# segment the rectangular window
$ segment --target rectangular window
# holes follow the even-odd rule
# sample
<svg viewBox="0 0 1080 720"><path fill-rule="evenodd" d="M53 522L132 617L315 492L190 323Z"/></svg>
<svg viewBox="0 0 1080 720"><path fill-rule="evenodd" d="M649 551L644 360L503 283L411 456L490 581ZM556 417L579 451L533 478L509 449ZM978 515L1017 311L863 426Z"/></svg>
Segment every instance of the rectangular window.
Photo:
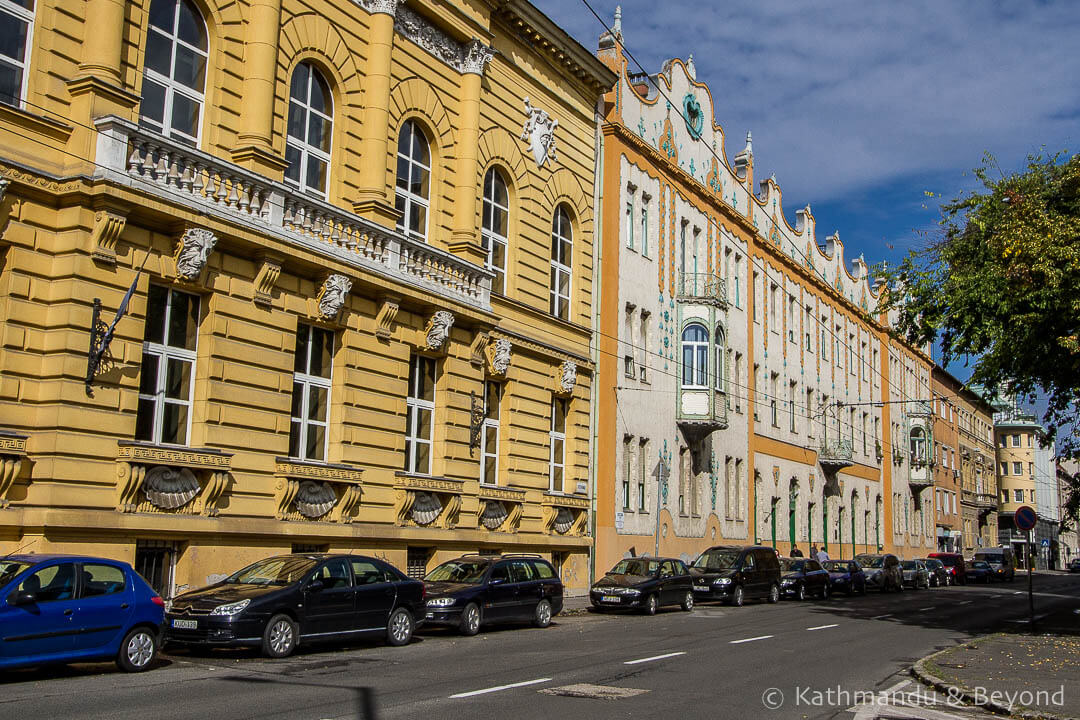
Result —
<svg viewBox="0 0 1080 720"><path fill-rule="evenodd" d="M741 459L735 459L735 493L733 501L733 509L732 514L737 519L742 519L742 480L743 468Z"/></svg>
<svg viewBox="0 0 1080 720"><path fill-rule="evenodd" d="M1011 436L1011 447L1021 447L1021 437L1018 433Z"/></svg>
<svg viewBox="0 0 1080 720"><path fill-rule="evenodd" d="M690 473L689 452L687 448L681 448L679 454L679 468L678 507L680 515L686 515L686 491Z"/></svg>
<svg viewBox="0 0 1080 720"><path fill-rule="evenodd" d="M804 410L807 421L807 435L811 438L813 437L814 431L812 419L813 415L813 389L807 389L805 393L805 405Z"/></svg>
<svg viewBox="0 0 1080 720"><path fill-rule="evenodd" d="M639 467L638 480L638 509L643 512L646 511L646 482L648 474L648 440L642 439L639 444L638 455L638 463Z"/></svg>
<svg viewBox="0 0 1080 720"><path fill-rule="evenodd" d="M735 352L733 366L733 383L732 396L735 412L741 413L741 397L745 394L742 382L742 363L743 361L741 353Z"/></svg>
<svg viewBox="0 0 1080 720"><path fill-rule="evenodd" d="M805 313L803 333L804 335L804 349L808 352L812 352L812 341L813 315L810 308L806 308Z"/></svg>
<svg viewBox="0 0 1080 720"><path fill-rule="evenodd" d="M638 341L638 347L637 351L639 356L638 364L639 378L642 382L648 382L648 356L649 326L650 314L648 311L642 310L640 314L640 331Z"/></svg>
<svg viewBox="0 0 1080 720"><path fill-rule="evenodd" d="M759 364L755 363L753 367L753 376L752 380L754 385L755 385L753 398L754 400L754 409L753 414L755 422L759 420L759 412L758 407L763 402L764 388L764 383L763 378L760 386L758 384Z"/></svg>
<svg viewBox="0 0 1080 720"><path fill-rule="evenodd" d="M200 301L197 296L152 284L149 289L143 348L135 439L149 442L184 445L188 443L190 425Z"/></svg>
<svg viewBox="0 0 1080 720"><path fill-rule="evenodd" d="M163 597L170 597L173 593L173 581L175 572L177 549L176 545L170 542L155 540L136 540L135 555L133 566L135 570L151 587L158 594Z"/></svg>
<svg viewBox="0 0 1080 720"><path fill-rule="evenodd" d="M325 462L327 457L328 427L331 390L331 371L333 352L333 333L327 330L300 323L296 335L289 449L289 456L297 459Z"/></svg>
<svg viewBox="0 0 1080 720"><path fill-rule="evenodd" d="M549 462L549 491L561 493L564 489L566 430L569 400L562 398L553 398L551 409L551 420L549 434L549 445L550 449Z"/></svg>
<svg viewBox="0 0 1080 720"><path fill-rule="evenodd" d="M481 458L482 466L481 483L488 485L497 485L499 478L500 420L503 384L491 381L484 381L484 418L481 436Z"/></svg>
<svg viewBox="0 0 1080 720"><path fill-rule="evenodd" d="M1013 461L1012 465L1013 475L1018 476L1022 475L1022 463Z"/></svg>
<svg viewBox="0 0 1080 720"><path fill-rule="evenodd" d="M641 253L643 257L648 258L649 254L648 227L648 215L649 207L648 203L649 199L647 195L643 195L640 220Z"/></svg>
<svg viewBox="0 0 1080 720"><path fill-rule="evenodd" d="M771 419L771 423L773 427L779 427L778 422L778 399L777 395L778 391L778 374L773 373L771 377L770 399Z"/></svg>
<svg viewBox="0 0 1080 720"><path fill-rule="evenodd" d="M789 431L793 433L796 432L796 414L795 410L796 388L796 383L791 383L789 386L788 402L789 408Z"/></svg>
<svg viewBox="0 0 1080 720"><path fill-rule="evenodd" d="M753 272L751 280L752 285L751 289L752 299L754 305L753 316L754 323L760 323L761 313L761 299L759 298L758 289L760 286L759 275L757 272Z"/></svg>
<svg viewBox="0 0 1080 720"><path fill-rule="evenodd" d="M788 297L788 316L787 320L788 324L788 337L790 343L797 343L796 316L796 297L791 293Z"/></svg>
<svg viewBox="0 0 1080 720"><path fill-rule="evenodd" d="M1000 474L1004 476L1008 474L1008 464L1005 462L1001 462L1000 465Z"/></svg>
<svg viewBox="0 0 1080 720"><path fill-rule="evenodd" d="M633 190L629 189L629 198L626 204L627 249L635 250L634 235L635 230L634 223L634 205Z"/></svg>
<svg viewBox="0 0 1080 720"><path fill-rule="evenodd" d="M1014 489L1014 502L1023 502L1024 498L1023 497L1023 489Z"/></svg>
<svg viewBox="0 0 1080 720"><path fill-rule="evenodd" d="M1033 462L1029 462L1028 465L1028 475L1034 478L1035 473L1034 472Z"/></svg>
<svg viewBox="0 0 1080 720"><path fill-rule="evenodd" d="M778 297L779 289L777 285L774 284L770 286L769 309L769 317L770 329L775 333L780 333L780 328L779 301Z"/></svg>
<svg viewBox="0 0 1080 720"><path fill-rule="evenodd" d="M421 474L430 474L433 444L433 417L435 409L436 360L414 353L410 360L410 370L408 392L406 407L407 417L404 466L406 472Z"/></svg>
<svg viewBox="0 0 1080 720"><path fill-rule="evenodd" d="M742 308L741 293L741 275L742 271L741 256L736 252L734 259L733 279L734 291L734 303L736 308Z"/></svg>
<svg viewBox="0 0 1080 720"><path fill-rule="evenodd" d="M34 15L34 0L0 0L0 37L7 39L0 41L0 103L18 107L22 106L26 91Z"/></svg>
<svg viewBox="0 0 1080 720"><path fill-rule="evenodd" d="M821 361L824 362L828 360L828 355L827 351L828 347L828 340L827 336L828 320L827 315L822 314L821 319L820 332L819 349L819 353L821 357Z"/></svg>
<svg viewBox="0 0 1080 720"><path fill-rule="evenodd" d="M635 363L633 355L626 355L624 358L624 373L627 378L635 378Z"/></svg>
<svg viewBox="0 0 1080 720"><path fill-rule="evenodd" d="M428 560L432 553L430 548L425 547L407 546L407 552L406 565L407 569L406 573L408 577L415 579L421 580L426 576Z"/></svg>
<svg viewBox="0 0 1080 720"><path fill-rule="evenodd" d="M631 491L632 477L635 467L633 455L633 436L625 436L623 449L624 459L623 500L623 506L624 510L631 510Z"/></svg>

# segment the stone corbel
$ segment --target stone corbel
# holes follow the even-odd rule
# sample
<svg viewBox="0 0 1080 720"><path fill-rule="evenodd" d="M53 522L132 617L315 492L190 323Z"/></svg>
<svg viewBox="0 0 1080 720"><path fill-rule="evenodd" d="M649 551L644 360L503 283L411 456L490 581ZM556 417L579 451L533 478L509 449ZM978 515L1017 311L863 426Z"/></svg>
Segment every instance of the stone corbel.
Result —
<svg viewBox="0 0 1080 720"><path fill-rule="evenodd" d="M99 210L95 215L95 222L90 236L92 259L111 265L115 265L117 261L116 246L118 239L126 224L126 217L104 210Z"/></svg>
<svg viewBox="0 0 1080 720"><path fill-rule="evenodd" d="M436 527L450 529L456 527L459 521L461 504L462 481L447 478L411 475L407 473L398 473L395 485L395 520L397 525L406 526L411 523L421 527Z"/></svg>
<svg viewBox="0 0 1080 720"><path fill-rule="evenodd" d="M204 448L173 448L135 441L119 441L118 446L117 465L117 510L121 512L152 511L176 511L213 517L218 515L218 503L227 488L232 454ZM140 492L146 494L145 507L139 498ZM151 478L150 487L146 486L148 477Z"/></svg>
<svg viewBox="0 0 1080 720"><path fill-rule="evenodd" d="M490 342L490 336L488 332L480 330L475 333L472 343L470 346L470 363L479 368L485 365L487 354L487 348Z"/></svg>
<svg viewBox="0 0 1080 720"><path fill-rule="evenodd" d="M582 536L587 534L587 525L589 502L587 498L572 497L548 494L543 501L543 531L547 534L552 534Z"/></svg>
<svg viewBox="0 0 1080 720"><path fill-rule="evenodd" d="M393 330L393 325L399 310L400 302L400 298L392 295L385 295L380 298L380 307L376 319L376 325L375 336L381 339L387 339L391 338Z"/></svg>
<svg viewBox="0 0 1080 720"><path fill-rule="evenodd" d="M449 495L443 511L437 522L439 527L447 529L452 529L456 527L459 521L461 502L461 495Z"/></svg>
<svg viewBox="0 0 1080 720"><path fill-rule="evenodd" d="M260 265L254 283L254 302L260 305L269 306L272 302L273 293L282 268L281 260L275 256L265 255L259 258Z"/></svg>
<svg viewBox="0 0 1080 720"><path fill-rule="evenodd" d="M486 487L481 487L478 498L479 502L477 513L477 527L497 532L515 533L519 530L526 493L522 490L507 488Z"/></svg>
<svg viewBox="0 0 1080 720"><path fill-rule="evenodd" d="M337 522L347 524L353 522L353 514L359 504L362 494L361 482L363 471L351 465L315 463L280 457L275 459L278 479L276 486L276 517L280 520L312 520Z"/></svg>
<svg viewBox="0 0 1080 720"><path fill-rule="evenodd" d="M26 442L29 436L13 432L0 430L0 508L5 508L9 506L10 502L8 494L22 471L26 458Z"/></svg>

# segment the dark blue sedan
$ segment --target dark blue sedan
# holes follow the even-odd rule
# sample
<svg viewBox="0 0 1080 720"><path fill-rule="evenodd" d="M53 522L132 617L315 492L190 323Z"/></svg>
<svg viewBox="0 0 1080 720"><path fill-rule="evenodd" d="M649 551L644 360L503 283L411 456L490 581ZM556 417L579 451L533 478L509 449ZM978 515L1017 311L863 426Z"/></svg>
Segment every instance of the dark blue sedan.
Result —
<svg viewBox="0 0 1080 720"><path fill-rule="evenodd" d="M50 555L12 555L0 559L0 669L45 664L113 660L125 671L136 672L149 668L156 655L164 619L164 601L127 563L93 557Z"/></svg>
<svg viewBox="0 0 1080 720"><path fill-rule="evenodd" d="M841 591L849 595L857 593L866 594L866 574L858 563L852 560L829 560L821 564L829 573L831 588L833 592Z"/></svg>

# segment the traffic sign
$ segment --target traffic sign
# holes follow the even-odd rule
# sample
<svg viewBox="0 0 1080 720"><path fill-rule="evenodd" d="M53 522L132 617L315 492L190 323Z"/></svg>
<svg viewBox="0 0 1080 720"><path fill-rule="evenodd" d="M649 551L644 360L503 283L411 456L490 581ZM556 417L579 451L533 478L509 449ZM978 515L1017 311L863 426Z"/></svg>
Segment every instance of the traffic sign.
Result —
<svg viewBox="0 0 1080 720"><path fill-rule="evenodd" d="M1049 547L1050 545L1050 540L1045 538L1041 540L1041 546L1044 547Z"/></svg>
<svg viewBox="0 0 1080 720"><path fill-rule="evenodd" d="M1035 527L1037 520L1036 512L1029 506L1024 505L1017 508L1014 514L1014 523L1017 528L1024 531L1030 531Z"/></svg>

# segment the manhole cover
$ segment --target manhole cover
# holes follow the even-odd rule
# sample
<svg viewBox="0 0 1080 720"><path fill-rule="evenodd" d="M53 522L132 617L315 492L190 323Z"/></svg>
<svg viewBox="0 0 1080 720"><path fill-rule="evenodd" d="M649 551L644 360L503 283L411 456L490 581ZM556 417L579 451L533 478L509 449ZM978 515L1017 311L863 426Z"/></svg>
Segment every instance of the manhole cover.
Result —
<svg viewBox="0 0 1080 720"><path fill-rule="evenodd" d="M575 684L560 687L544 689L538 692L545 694L571 697L612 700L631 697L646 693L649 690L589 684Z"/></svg>

